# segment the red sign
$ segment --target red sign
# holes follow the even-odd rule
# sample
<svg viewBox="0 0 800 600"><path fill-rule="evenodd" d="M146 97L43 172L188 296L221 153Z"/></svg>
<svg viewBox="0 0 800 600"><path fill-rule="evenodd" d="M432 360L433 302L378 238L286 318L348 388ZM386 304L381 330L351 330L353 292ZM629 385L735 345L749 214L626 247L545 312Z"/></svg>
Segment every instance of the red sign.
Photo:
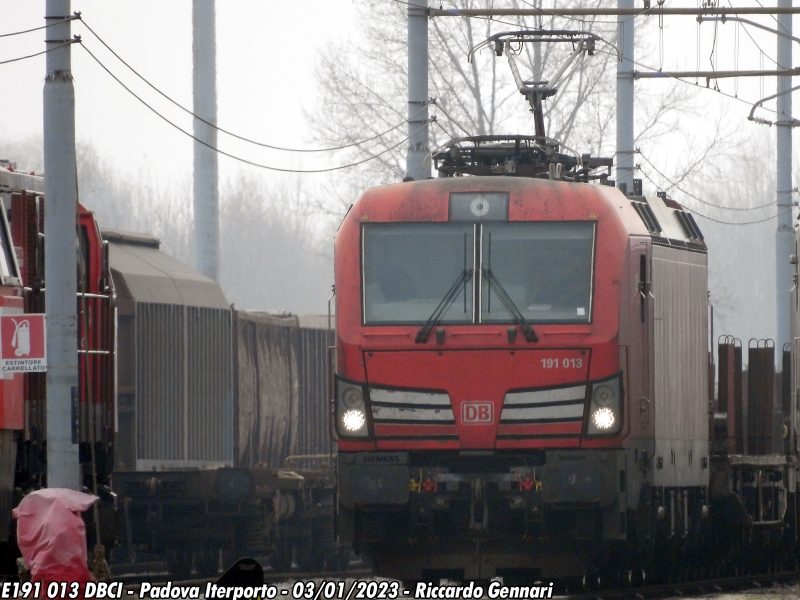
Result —
<svg viewBox="0 0 800 600"><path fill-rule="evenodd" d="M484 401L468 401L461 404L461 420L463 424L491 424L494 422L493 415L493 403Z"/></svg>
<svg viewBox="0 0 800 600"><path fill-rule="evenodd" d="M42 372L47 370L46 357L45 314L20 314L18 315L6 315L0 316L0 370L5 373L10 372Z"/></svg>

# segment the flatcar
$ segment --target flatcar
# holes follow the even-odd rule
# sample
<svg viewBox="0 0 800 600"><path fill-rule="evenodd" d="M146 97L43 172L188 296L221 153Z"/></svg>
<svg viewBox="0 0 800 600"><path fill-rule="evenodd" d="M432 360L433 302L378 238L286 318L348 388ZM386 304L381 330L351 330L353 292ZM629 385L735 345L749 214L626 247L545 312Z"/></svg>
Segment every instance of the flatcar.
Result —
<svg viewBox="0 0 800 600"><path fill-rule="evenodd" d="M532 177L507 177L508 161L520 156L518 138L504 145L498 140L479 140L494 163L484 170L500 176L445 177L369 189L352 207L336 236L337 359L333 419L338 440L338 532L373 560L379 574L409 580L443 577L480 580L501 576L507 579L622 577L671 568L704 545L709 514L709 373L707 249L693 217L665 195L628 196L611 186L560 180L561 169L547 168L546 147L541 147L542 172Z"/></svg>

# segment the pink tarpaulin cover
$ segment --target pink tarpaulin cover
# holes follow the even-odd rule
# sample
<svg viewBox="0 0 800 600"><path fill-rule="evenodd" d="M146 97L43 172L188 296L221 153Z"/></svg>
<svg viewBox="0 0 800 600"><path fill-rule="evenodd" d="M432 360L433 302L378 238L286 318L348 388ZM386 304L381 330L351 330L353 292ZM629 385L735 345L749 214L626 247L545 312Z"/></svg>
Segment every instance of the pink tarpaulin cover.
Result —
<svg viewBox="0 0 800 600"><path fill-rule="evenodd" d="M49 488L29 493L13 511L13 517L18 520L17 533L17 542L34 581L51 582L55 581L80 582L94 581L88 569L85 525L80 513L88 508L98 499L94 496L67 489Z"/></svg>

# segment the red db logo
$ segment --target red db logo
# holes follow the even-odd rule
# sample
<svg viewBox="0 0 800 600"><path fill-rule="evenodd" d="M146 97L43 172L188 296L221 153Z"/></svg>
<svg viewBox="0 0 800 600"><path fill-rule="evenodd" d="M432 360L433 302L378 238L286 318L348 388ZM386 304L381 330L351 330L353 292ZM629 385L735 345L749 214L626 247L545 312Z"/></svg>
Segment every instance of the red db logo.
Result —
<svg viewBox="0 0 800 600"><path fill-rule="evenodd" d="M463 424L493 424L493 404L490 402L480 401L478 402L463 402L461 406L461 420Z"/></svg>

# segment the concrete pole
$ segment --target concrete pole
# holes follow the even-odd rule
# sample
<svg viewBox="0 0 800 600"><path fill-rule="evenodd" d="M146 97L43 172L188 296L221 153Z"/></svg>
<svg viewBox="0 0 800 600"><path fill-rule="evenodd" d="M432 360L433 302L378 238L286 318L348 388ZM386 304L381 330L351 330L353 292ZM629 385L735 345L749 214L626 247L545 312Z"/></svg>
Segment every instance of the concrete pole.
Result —
<svg viewBox="0 0 800 600"><path fill-rule="evenodd" d="M616 121L617 129L616 152L616 167L617 185L625 184L628 194L633 191L634 166L634 62L634 17L618 16L618 46L622 49L623 60L617 64ZM618 9L629 9L634 7L634 0L618 0Z"/></svg>
<svg viewBox="0 0 800 600"><path fill-rule="evenodd" d="M218 171L217 152L195 140L194 145L194 173L193 178L195 241L195 261L197 270L214 280L218 280L219 242ZM215 126L217 121L216 84L215 0L193 0L193 113ZM194 136L213 148L217 148L217 130L198 119L194 119Z"/></svg>
<svg viewBox="0 0 800 600"><path fill-rule="evenodd" d="M788 259L794 251L791 208L793 200L792 186L792 130L791 125L792 101L791 92L777 97L777 168L776 191L778 215L776 237L776 313L777 323L776 338L777 357L785 344L790 342L790 290L792 286L792 269ZM777 67L781 69L792 69L792 40L787 37L777 36ZM782 14L777 16L777 31L792 35L792 14ZM778 94L792 88L792 76L778 76L777 89ZM792 7L792 0L778 0L778 7Z"/></svg>
<svg viewBox="0 0 800 600"><path fill-rule="evenodd" d="M77 210L77 184L75 142L75 100L71 69L71 46L67 45L46 54L46 74L43 95L43 130L45 182L45 237L46 241L45 268L48 371L46 376L47 482L48 487L80 489L78 444L73 438L74 416L78 407L78 384L77 287L76 272L77 242L76 226ZM47 49L55 48L71 38L71 23L67 21L46 29ZM70 15L70 0L46 0L46 21L48 25Z"/></svg>
<svg viewBox="0 0 800 600"><path fill-rule="evenodd" d="M428 0L409 0L408 9L408 125L409 143L407 153L407 167L406 178L417 180L431 178L431 162L429 145L428 116L428 18L427 14Z"/></svg>

